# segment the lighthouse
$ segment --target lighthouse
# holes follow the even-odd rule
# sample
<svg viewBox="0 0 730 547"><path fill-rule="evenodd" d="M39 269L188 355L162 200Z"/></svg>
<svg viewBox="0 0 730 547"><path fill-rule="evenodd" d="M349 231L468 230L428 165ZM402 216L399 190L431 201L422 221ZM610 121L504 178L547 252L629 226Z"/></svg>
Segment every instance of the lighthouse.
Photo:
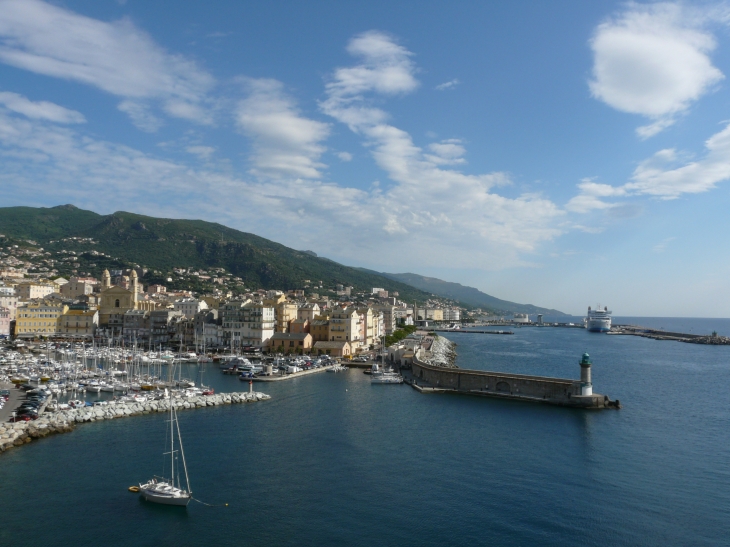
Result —
<svg viewBox="0 0 730 547"><path fill-rule="evenodd" d="M592 364L588 353L584 353L580 362L581 371L581 375L580 386L582 396L588 396L592 395L591 370L591 366Z"/></svg>

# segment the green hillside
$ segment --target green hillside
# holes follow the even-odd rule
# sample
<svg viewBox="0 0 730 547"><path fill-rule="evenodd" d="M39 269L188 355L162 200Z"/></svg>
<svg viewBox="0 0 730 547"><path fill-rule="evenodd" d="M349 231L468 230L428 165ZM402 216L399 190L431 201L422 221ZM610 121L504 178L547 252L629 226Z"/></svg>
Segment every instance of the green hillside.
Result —
<svg viewBox="0 0 730 547"><path fill-rule="evenodd" d="M197 220L163 219L123 212L101 215L69 205L50 208L12 207L0 209L0 233L10 238L31 240L51 251L65 249L80 253L93 250L111 255L111 259L82 254L79 259L93 274L99 275L104 267L117 267L121 264L137 265L150 269L145 282L164 282L165 277L174 267L222 268L242 279L247 288L286 289L304 288L306 279L316 283L321 280L327 290L338 284L352 286L357 290L368 290L375 286L398 292L402 299L423 301L430 295L399 281L345 266L305 251L298 251L252 234L238 231L219 224ZM92 238L95 243L68 241L70 237Z"/></svg>
<svg viewBox="0 0 730 547"><path fill-rule="evenodd" d="M459 301L466 305L487 310L498 315L503 315L515 313L554 315L566 315L557 310L538 307L530 304L520 304L499 299L488 294L482 292L475 288L451 282L444 281L440 279L427 277L411 273L396 274L382 273L383 276L402 282L422 290L442 297Z"/></svg>

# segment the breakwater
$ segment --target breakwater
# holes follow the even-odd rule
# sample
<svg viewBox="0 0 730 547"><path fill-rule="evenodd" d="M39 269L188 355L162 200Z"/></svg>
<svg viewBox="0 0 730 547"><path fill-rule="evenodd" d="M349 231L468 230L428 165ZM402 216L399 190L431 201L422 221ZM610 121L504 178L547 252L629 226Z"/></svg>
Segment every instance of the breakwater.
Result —
<svg viewBox="0 0 730 547"><path fill-rule="evenodd" d="M429 364L414 358L412 365L412 386L422 393L456 393L543 403L564 406L593 409L620 408L620 401L610 401L608 396L593 393L589 374L587 380L581 371L582 380L577 380L453 368L446 368ZM591 387L586 391L586 385Z"/></svg>
<svg viewBox="0 0 730 547"><path fill-rule="evenodd" d="M169 399L139 402L125 402L117 401L102 405L44 413L37 420L26 422L0 423L0 453L12 448L21 446L34 440L53 434L70 432L75 428L76 424L149 414L155 412L167 412L171 409ZM241 392L206 396L178 397L171 399L176 410L200 408L233 404L250 403L270 399L269 395L257 392Z"/></svg>
<svg viewBox="0 0 730 547"><path fill-rule="evenodd" d="M455 350L456 344L442 336L436 336L432 342L429 351L426 352L426 356L422 357L422 361L431 365L450 368L457 368L455 364L457 354Z"/></svg>
<svg viewBox="0 0 730 547"><path fill-rule="evenodd" d="M715 333L708 335L700 335L685 333L667 331L659 329L652 329L638 326L626 325L615 325L610 334L617 335L629 335L643 337L658 340L665 340L706 345L730 345L730 337L720 336Z"/></svg>

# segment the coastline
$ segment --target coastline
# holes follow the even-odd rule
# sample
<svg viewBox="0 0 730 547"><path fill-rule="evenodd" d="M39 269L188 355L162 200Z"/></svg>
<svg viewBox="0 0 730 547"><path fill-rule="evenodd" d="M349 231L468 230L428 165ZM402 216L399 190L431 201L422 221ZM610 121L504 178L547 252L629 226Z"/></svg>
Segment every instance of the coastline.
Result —
<svg viewBox="0 0 730 547"><path fill-rule="evenodd" d="M155 412L167 412L170 408L167 400L127 403L118 401L104 405L44 413L37 420L26 422L0 423L0 454L10 449L29 443L33 440L45 437L52 434L72 432L75 428L76 424L149 414ZM184 398L175 398L174 403L175 410L181 410L225 405L257 402L270 399L269 395L258 392L234 392L215 395Z"/></svg>

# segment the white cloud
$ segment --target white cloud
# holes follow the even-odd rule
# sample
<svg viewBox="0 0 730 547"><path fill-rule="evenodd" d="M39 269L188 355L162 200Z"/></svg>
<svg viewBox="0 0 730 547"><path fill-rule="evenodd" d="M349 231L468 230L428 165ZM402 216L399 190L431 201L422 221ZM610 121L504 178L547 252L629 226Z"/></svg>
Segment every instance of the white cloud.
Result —
<svg viewBox="0 0 730 547"><path fill-rule="evenodd" d="M168 53L143 32L126 19L110 23L83 16L38 0L0 0L0 62L39 74L75 81L94 86L111 94L135 101L160 101L168 114L205 123L209 121L201 106L206 94L214 84L214 79L193 62L181 56Z"/></svg>
<svg viewBox="0 0 730 547"><path fill-rule="evenodd" d="M338 152L337 155L340 160L344 162L348 162L352 160L353 158L352 154L348 152Z"/></svg>
<svg viewBox="0 0 730 547"><path fill-rule="evenodd" d="M120 103L117 108L128 115L135 126L141 130L150 133L154 133L160 129L164 124L163 120L153 114L150 109L145 103L129 100L125 100Z"/></svg>
<svg viewBox="0 0 730 547"><path fill-rule="evenodd" d="M424 156L431 162L438 165L445 165L462 164L467 161L462 157L466 152L465 148L460 143L461 141L457 139L451 139L437 143L433 143L428 146L432 154Z"/></svg>
<svg viewBox="0 0 730 547"><path fill-rule="evenodd" d="M362 136L378 166L384 170L395 184L382 194L391 206L381 219L382 228L387 234L406 233L423 238L424 230L439 233L440 237L429 240L435 249L440 248L448 255L453 253L456 245L470 248L468 257L462 254L461 259L483 265L484 256L499 249L505 264L519 262L518 253L534 250L539 242L556 237L561 231L553 222L564 213L551 202L538 196L524 195L516 199L505 198L490 191L493 187L510 183L509 175L499 172L471 175L440 167L464 163L465 150L460 141L455 139L429 145L429 154L415 144L407 132L386 123L388 116L383 110L374 106L367 94L371 92L386 96L415 90L418 86L415 76L416 69L411 60L412 54L386 35L374 31L354 38L347 50L362 61L353 67L336 69L326 87L327 97L320 105L323 111ZM447 250L444 240L453 242ZM392 77L386 86L382 82Z"/></svg>
<svg viewBox="0 0 730 547"><path fill-rule="evenodd" d="M627 9L612 19L598 26L590 43L594 54L593 79L588 83L593 96L619 111L641 115L653 120L651 124L637 128L637 134L643 139L653 136L673 124L676 117L725 77L714 65L708 55L716 46L713 35L702 28L717 12L711 9L705 12L676 3L661 3L641 5L631 3Z"/></svg>
<svg viewBox="0 0 730 547"><path fill-rule="evenodd" d="M441 91L454 88L461 83L458 79L454 79L452 80L438 85L433 89L440 91Z"/></svg>
<svg viewBox="0 0 730 547"><path fill-rule="evenodd" d="M643 162L635 169L630 183L623 186L630 193L653 195L665 199L674 199L685 193L701 193L714 188L718 182L730 179L730 123L721 131L711 137L705 142L706 152L703 158L696 161L686 161L682 163L682 156L672 149L662 150ZM678 162L682 165L675 166Z"/></svg>
<svg viewBox="0 0 730 547"><path fill-rule="evenodd" d="M291 176L312 179L321 177L321 169L327 167L318 160L326 149L321 143L329 134L329 124L309 119L301 115L292 99L285 94L282 84L276 80L261 79L245 81L250 95L239 103L236 113L236 121L243 132L252 139L254 146L254 153L251 159L254 165L253 172L258 175Z"/></svg>
<svg viewBox="0 0 730 547"><path fill-rule="evenodd" d="M12 92L0 92L0 104L9 110L23 115L29 118L40 120L45 120L57 123L68 124L76 124L85 123L86 119L80 112L68 109L57 104L45 101L34 102L23 96Z"/></svg>
<svg viewBox="0 0 730 547"><path fill-rule="evenodd" d="M618 207L615 203L606 203L605 198L647 195L667 200L677 198L684 194L693 194L705 192L715 188L717 184L730 179L730 123L725 128L708 139L705 143L706 152L702 158L694 160L674 149L664 149L638 164L629 182L617 187L586 180L579 184L580 193L568 202L566 209L574 212L583 213L598 209L610 209Z"/></svg>

